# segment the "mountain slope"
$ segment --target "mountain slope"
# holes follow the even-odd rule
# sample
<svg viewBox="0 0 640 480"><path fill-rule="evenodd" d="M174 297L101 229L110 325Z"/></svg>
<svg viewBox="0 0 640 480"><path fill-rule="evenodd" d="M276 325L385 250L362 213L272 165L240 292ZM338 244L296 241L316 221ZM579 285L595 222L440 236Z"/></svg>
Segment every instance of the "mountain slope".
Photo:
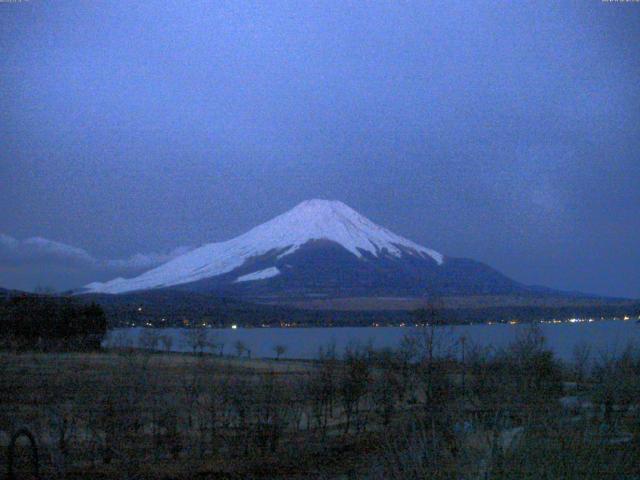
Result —
<svg viewBox="0 0 640 480"><path fill-rule="evenodd" d="M202 292L213 292L259 298L292 297L379 296L383 295L408 296L524 293L527 288L483 264L472 260L451 258L399 236L372 222L341 202L309 199L291 210L229 241L205 245L132 279L119 278L105 283L93 283L86 286L83 293L121 293L169 287Z"/></svg>
<svg viewBox="0 0 640 480"><path fill-rule="evenodd" d="M86 286L89 292L116 293L179 285L227 273L260 256L274 254L279 258L292 254L309 241L322 239L335 242L359 259L367 253L376 257L383 255L400 256L404 254L430 258L439 264L444 260L442 255L395 234L373 223L339 201L310 200L230 241L208 244L132 279L117 279L104 283L93 283Z"/></svg>

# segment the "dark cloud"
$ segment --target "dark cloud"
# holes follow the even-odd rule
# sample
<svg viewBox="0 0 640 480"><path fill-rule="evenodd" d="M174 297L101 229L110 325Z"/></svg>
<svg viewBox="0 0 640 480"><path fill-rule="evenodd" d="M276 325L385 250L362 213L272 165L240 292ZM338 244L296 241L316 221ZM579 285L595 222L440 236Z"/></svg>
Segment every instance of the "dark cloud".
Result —
<svg viewBox="0 0 640 480"><path fill-rule="evenodd" d="M231 238L309 198L338 199L397 233L449 255L470 257L489 263L517 280L564 289L640 297L640 214L640 8L632 3L584 2L179 2L24 2L0 4L0 231L22 238L38 235L85 248L100 258L129 258L134 252L169 251L179 245L195 245ZM4 269L5 284L19 281Z"/></svg>

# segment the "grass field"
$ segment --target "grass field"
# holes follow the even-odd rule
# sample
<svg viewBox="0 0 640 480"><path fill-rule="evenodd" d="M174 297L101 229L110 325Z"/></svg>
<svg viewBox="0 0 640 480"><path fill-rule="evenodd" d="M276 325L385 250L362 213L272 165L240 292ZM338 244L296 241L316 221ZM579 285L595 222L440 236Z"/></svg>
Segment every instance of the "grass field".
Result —
<svg viewBox="0 0 640 480"><path fill-rule="evenodd" d="M0 353L0 446L4 453L13 433L25 427L37 440L41 478L52 479L279 479L369 479L373 480L554 478L640 478L640 415L640 354L632 350L617 358L589 360L588 351L577 352L575 364L557 363L539 337L524 339L499 354L468 352L465 362L431 358L429 338L424 336L419 362L411 359L407 352L353 352L342 360L328 355L314 362L243 359L191 354L149 353L134 350L87 353ZM18 478L27 478L31 465L27 442L17 443L14 465ZM0 452L0 473L7 470L8 456Z"/></svg>
<svg viewBox="0 0 640 480"><path fill-rule="evenodd" d="M331 435L339 420L332 421L320 450L329 453L323 457L312 451L315 439L309 434L304 413L299 411L295 429L291 427L291 419L286 419L289 431L284 433L276 452L257 444L263 440L244 438L237 411L254 409L259 402L267 402L266 408L250 413L253 421L262 414L269 417L292 392L307 379L314 366L309 362L256 360L182 354L150 354L131 352L114 353L0 353L0 445L4 447L9 443L9 433L26 426L35 436L39 443L41 468L51 476L64 474L65 478L190 478L196 474L213 478L272 478L306 476L311 470L320 476L324 470L335 473L349 464L349 445L366 442L366 436L355 440ZM266 398L259 398L253 387L263 382L267 377L281 388ZM23 451L18 459L19 469L28 470L27 452ZM288 448L295 442L300 445L299 435L305 435L307 448ZM6 469L6 455L0 455L0 472ZM228 398L243 391L247 398ZM334 449L344 449L344 455L334 455ZM211 421L213 411L221 418ZM214 427L219 438L211 438ZM132 471L122 471L124 464Z"/></svg>

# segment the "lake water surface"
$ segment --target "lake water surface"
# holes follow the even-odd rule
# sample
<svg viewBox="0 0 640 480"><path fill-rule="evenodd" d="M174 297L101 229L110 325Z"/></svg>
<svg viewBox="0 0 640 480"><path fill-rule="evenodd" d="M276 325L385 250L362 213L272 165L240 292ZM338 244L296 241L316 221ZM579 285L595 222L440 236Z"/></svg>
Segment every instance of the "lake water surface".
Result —
<svg viewBox="0 0 640 480"><path fill-rule="evenodd" d="M253 358L269 358L275 356L274 349L277 344L287 347L283 358L298 359L310 359L317 358L319 350L334 344L339 355L350 345L371 345L375 348L397 348L405 335L411 334L416 329L407 327L346 327L320 328L263 328L207 329L210 342L224 344L224 353L229 356L235 353L234 344L240 340L249 349ZM571 361L576 345L588 344L595 355L620 353L631 343L640 344L640 325L634 320L606 320L580 323L539 324L549 347L562 359ZM512 342L520 331L529 327L525 324L478 324L461 326L441 327L437 336L456 354L460 349L459 339L463 336L467 338L467 345L475 344L485 347L501 348ZM104 342L104 346L139 346L138 339L143 327L111 330ZM156 329L157 334L172 336L172 351L191 351L184 329L176 328ZM157 349L162 349L161 343Z"/></svg>

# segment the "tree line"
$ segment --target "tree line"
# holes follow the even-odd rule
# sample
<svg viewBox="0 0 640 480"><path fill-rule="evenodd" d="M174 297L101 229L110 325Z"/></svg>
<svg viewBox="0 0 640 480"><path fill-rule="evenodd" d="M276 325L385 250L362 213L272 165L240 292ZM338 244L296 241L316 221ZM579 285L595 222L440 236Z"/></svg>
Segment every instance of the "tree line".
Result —
<svg viewBox="0 0 640 480"><path fill-rule="evenodd" d="M43 295L22 294L10 297L4 300L0 300L0 336L5 347L11 346L24 349L40 348L47 349L99 349L107 330L107 320L102 307L94 303L86 305L79 303L70 297L58 297Z"/></svg>

